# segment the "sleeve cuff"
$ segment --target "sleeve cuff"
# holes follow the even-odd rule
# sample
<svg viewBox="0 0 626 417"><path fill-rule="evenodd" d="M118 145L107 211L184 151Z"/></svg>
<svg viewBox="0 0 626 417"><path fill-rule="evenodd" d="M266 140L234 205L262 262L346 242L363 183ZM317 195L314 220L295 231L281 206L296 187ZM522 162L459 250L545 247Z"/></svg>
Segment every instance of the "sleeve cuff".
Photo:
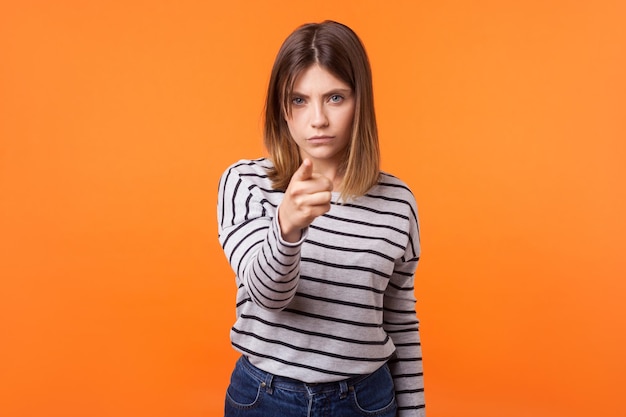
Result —
<svg viewBox="0 0 626 417"><path fill-rule="evenodd" d="M276 215L273 220L273 226L277 232L276 234L278 238L278 242L283 246L292 248L301 246L304 241L305 241L307 236L308 236L308 232L309 228L307 227L301 230L301 236L299 240L295 242L289 242L283 239L280 226L279 218L279 212L280 204L276 210Z"/></svg>

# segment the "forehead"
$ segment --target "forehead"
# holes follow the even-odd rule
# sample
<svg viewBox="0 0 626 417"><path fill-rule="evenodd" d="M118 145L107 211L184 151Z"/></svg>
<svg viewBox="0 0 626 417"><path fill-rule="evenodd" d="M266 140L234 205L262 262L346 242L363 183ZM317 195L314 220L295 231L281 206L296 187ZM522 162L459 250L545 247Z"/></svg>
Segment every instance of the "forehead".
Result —
<svg viewBox="0 0 626 417"><path fill-rule="evenodd" d="M314 91L334 89L346 89L351 90L350 86L325 67L318 64L314 64L302 70L294 77L291 88L292 91L303 92L303 90L309 90Z"/></svg>

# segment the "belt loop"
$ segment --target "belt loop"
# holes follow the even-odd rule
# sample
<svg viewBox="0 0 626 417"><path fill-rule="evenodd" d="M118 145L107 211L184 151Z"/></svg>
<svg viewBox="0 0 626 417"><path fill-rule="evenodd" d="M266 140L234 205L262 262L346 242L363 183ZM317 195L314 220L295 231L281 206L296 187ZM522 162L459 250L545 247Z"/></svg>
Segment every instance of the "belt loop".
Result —
<svg viewBox="0 0 626 417"><path fill-rule="evenodd" d="M340 381L339 386L340 384L340 399L344 399L347 397L348 393L348 384L346 380L342 380L344 381Z"/></svg>
<svg viewBox="0 0 626 417"><path fill-rule="evenodd" d="M261 386L266 389L266 392L270 395L272 395L273 391L272 382L273 384L273 375L267 372L265 380L266 381L262 382Z"/></svg>

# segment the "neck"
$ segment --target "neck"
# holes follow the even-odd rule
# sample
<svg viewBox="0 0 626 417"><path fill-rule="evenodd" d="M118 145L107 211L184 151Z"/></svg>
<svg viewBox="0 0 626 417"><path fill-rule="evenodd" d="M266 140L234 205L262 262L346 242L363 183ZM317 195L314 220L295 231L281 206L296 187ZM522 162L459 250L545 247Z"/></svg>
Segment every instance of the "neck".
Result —
<svg viewBox="0 0 626 417"><path fill-rule="evenodd" d="M314 172L318 173L326 177L332 181L333 185L333 191L341 191L341 184L343 180L344 174L343 170L336 164L325 164L314 160L313 168Z"/></svg>

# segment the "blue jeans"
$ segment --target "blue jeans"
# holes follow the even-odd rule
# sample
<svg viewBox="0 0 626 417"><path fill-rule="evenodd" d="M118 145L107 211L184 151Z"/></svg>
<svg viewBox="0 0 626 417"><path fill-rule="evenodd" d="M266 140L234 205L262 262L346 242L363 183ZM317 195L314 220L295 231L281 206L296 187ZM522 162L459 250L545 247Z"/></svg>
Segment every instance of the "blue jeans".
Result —
<svg viewBox="0 0 626 417"><path fill-rule="evenodd" d="M358 416L395 417L397 408L393 382L388 366L384 365L372 374L356 377L333 383L308 384L289 378L269 374L253 366L243 355L238 361L232 374L230 384L227 390L225 405L225 417L354 417Z"/></svg>

